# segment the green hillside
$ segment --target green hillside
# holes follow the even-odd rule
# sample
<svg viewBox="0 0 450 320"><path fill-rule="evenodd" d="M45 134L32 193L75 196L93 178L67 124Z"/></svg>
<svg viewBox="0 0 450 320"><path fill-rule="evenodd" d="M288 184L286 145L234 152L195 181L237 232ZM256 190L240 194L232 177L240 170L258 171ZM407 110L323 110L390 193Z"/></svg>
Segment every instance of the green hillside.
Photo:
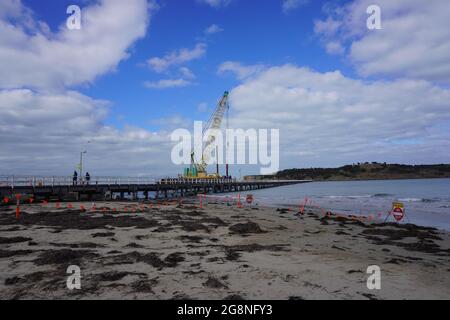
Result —
<svg viewBox="0 0 450 320"><path fill-rule="evenodd" d="M332 181L349 180L373 180L396 179L413 179L436 178L450 178L450 164L428 165L410 165L378 163L369 163L348 165L338 168L318 168L296 169L289 169L281 171L274 175L270 176L254 176L246 178L269 179L300 180Z"/></svg>

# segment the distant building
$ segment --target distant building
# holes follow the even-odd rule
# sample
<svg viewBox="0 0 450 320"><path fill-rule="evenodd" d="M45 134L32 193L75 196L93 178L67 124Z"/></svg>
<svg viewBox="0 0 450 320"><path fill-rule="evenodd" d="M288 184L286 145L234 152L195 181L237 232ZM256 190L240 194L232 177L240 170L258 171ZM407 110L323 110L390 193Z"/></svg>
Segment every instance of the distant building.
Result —
<svg viewBox="0 0 450 320"><path fill-rule="evenodd" d="M250 175L248 176L244 176L244 181L251 181L268 180L272 180L276 179L276 176L274 175Z"/></svg>

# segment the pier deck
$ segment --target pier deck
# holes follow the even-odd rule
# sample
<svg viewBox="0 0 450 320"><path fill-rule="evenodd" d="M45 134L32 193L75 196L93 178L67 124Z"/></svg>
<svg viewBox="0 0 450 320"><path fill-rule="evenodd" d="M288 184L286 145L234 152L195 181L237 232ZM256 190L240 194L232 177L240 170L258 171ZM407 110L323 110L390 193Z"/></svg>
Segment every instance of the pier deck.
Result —
<svg viewBox="0 0 450 320"><path fill-rule="evenodd" d="M234 179L169 179L159 180L136 178L100 178L92 179L90 183L83 182L74 185L70 178L39 178L35 177L27 178L17 178L9 177L0 179L0 196L13 198L16 194L27 195L36 199L54 199L63 200L69 196L77 198L75 200L86 197L90 199L94 196L101 197L105 199L124 199L126 195L130 195L132 199L137 199L139 194L143 194L144 199L149 199L151 193L157 198L182 197L194 195L201 193L221 193L238 192L272 188L289 185L312 182L311 180L295 180L277 181L273 180L261 181L238 181Z"/></svg>

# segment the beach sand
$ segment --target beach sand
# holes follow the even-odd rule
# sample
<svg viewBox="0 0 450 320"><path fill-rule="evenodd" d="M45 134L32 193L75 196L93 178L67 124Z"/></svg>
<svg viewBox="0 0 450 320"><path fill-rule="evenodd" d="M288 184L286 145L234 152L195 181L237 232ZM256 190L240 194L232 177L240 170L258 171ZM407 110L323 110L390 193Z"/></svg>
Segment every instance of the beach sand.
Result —
<svg viewBox="0 0 450 320"><path fill-rule="evenodd" d="M96 202L96 213L78 210L80 203L74 204L75 209L67 209L67 203L56 209L55 204L41 205L23 205L20 220L15 220L14 207L0 207L0 299L255 299L450 299L450 232L410 225L382 224L366 224L341 217L332 216L327 218L308 209L302 217L289 211L256 206L240 208L219 203L204 204L203 210L187 203L181 207L174 204L152 209L148 204L128 202ZM369 265L378 265L381 269L381 290L368 290L366 283L369 276L366 271ZM66 285L69 265L78 265L81 270L81 290L69 290ZM92 203L83 203L84 208L91 208Z"/></svg>

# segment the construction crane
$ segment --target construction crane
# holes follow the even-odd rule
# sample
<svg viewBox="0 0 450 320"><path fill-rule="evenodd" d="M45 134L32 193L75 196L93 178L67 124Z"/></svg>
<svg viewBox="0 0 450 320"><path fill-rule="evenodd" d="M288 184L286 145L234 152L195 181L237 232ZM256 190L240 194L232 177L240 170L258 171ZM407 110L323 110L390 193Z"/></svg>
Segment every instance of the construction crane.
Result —
<svg viewBox="0 0 450 320"><path fill-rule="evenodd" d="M194 152L191 153L191 166L189 169L185 169L185 177L190 178L218 178L219 172L208 176L207 170L208 162L210 159L212 149L215 145L216 137L215 132L221 129L225 113L227 113L229 109L228 99L229 95L229 91L226 91L223 96L220 100L214 112L204 128L202 136L204 137L206 133L208 133L203 150L200 163L196 161ZM218 162L218 153L216 149L216 157Z"/></svg>

